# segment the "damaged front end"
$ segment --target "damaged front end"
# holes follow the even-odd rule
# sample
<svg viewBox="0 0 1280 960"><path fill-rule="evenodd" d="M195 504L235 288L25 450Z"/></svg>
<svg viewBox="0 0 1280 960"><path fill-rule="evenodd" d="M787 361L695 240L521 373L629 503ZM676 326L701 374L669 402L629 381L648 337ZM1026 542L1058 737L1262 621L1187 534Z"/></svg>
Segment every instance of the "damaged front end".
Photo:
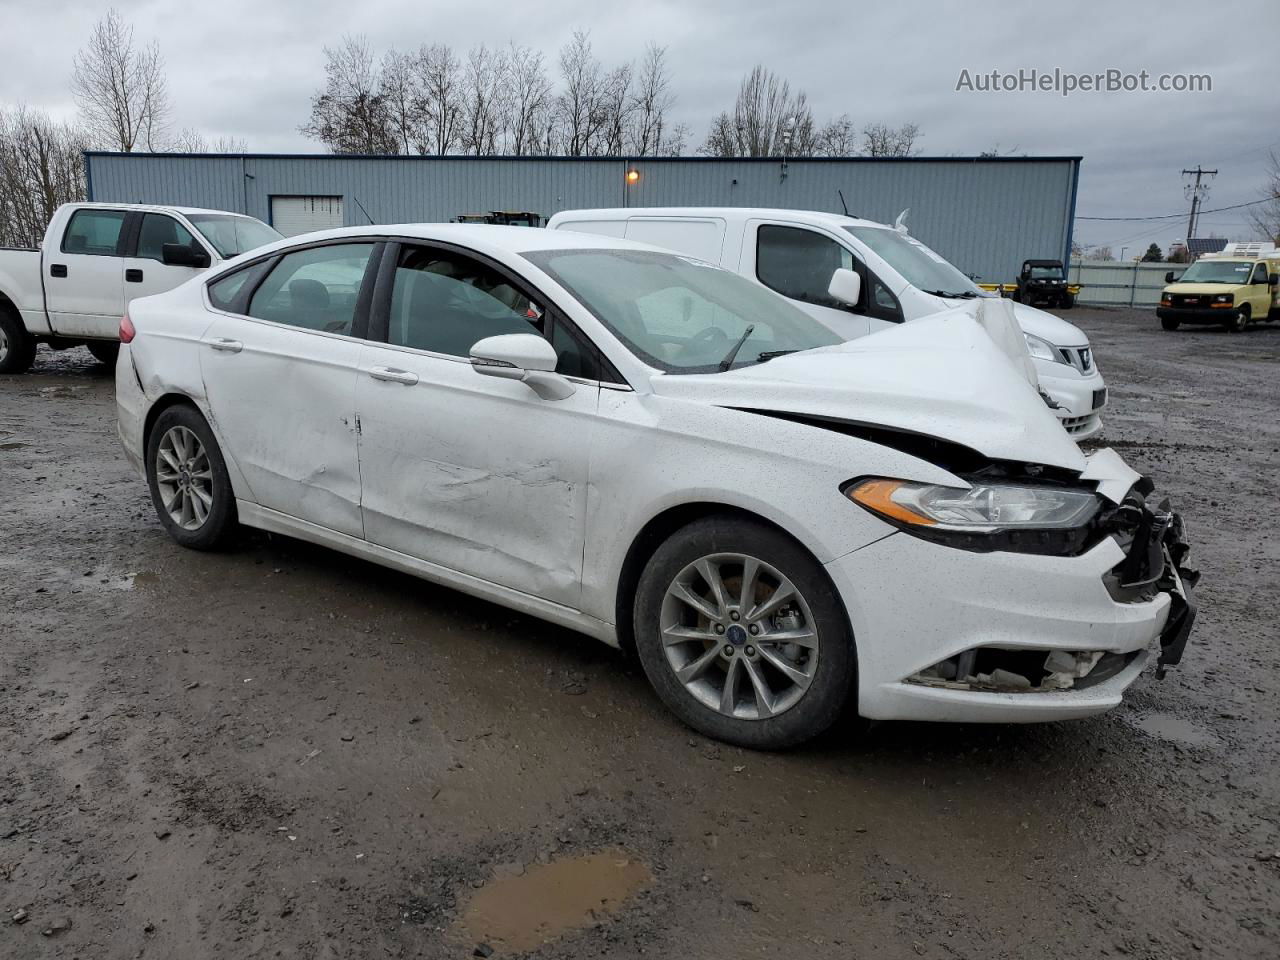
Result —
<svg viewBox="0 0 1280 960"><path fill-rule="evenodd" d="M1109 535L1125 553L1124 559L1102 577L1109 595L1118 603L1149 602L1162 592L1170 596L1170 610L1159 636L1161 649L1156 676L1162 679L1168 667L1180 663L1198 609L1192 595L1201 575L1184 564L1190 550L1181 516L1171 509L1167 498L1154 510L1145 503L1153 488L1150 479L1141 478L1121 501L1099 512L1091 524L1086 543ZM944 659L907 678L907 682L946 689L1010 693L1039 693L1082 690L1101 684L1124 671L1143 651L1068 650L979 646Z"/></svg>

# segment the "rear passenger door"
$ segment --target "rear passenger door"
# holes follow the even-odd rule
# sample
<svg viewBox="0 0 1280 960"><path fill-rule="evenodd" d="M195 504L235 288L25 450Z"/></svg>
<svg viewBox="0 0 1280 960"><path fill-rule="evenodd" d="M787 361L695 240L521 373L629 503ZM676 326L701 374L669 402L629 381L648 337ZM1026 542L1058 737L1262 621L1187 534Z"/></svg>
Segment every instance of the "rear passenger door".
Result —
<svg viewBox="0 0 1280 960"><path fill-rule="evenodd" d="M357 373L363 349L380 243L347 241L302 248L221 277L207 287L214 320L203 336L200 355L207 400L221 442L244 476L252 501L268 509L357 538L363 536L354 400Z"/></svg>
<svg viewBox="0 0 1280 960"><path fill-rule="evenodd" d="M123 276L125 247L128 239L126 211L87 207L72 212L56 251L46 250L44 261L46 306L54 332L69 337L118 338L120 322L124 312Z"/></svg>
<svg viewBox="0 0 1280 960"><path fill-rule="evenodd" d="M202 272L199 268L167 265L163 263L163 248L167 243L189 247L212 257L210 252L184 224L168 214L147 212L141 215L134 249L124 262L125 297L127 301L168 291Z"/></svg>

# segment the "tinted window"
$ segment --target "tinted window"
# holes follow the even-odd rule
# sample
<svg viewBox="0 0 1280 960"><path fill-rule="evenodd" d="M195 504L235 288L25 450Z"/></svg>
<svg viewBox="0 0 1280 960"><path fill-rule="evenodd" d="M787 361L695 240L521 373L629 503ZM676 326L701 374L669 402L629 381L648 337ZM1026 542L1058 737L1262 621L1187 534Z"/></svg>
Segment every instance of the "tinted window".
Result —
<svg viewBox="0 0 1280 960"><path fill-rule="evenodd" d="M1264 283L1268 281L1268 274L1266 265L1260 262L1255 268L1253 279L1254 283Z"/></svg>
<svg viewBox="0 0 1280 960"><path fill-rule="evenodd" d="M472 346L485 337L513 333L540 333L543 308L523 294L496 271L477 260L448 251L410 247L401 252L394 279L388 331L388 343L460 357L468 357Z"/></svg>
<svg viewBox="0 0 1280 960"><path fill-rule="evenodd" d="M165 244L178 244L199 250L203 250L189 231L179 222L167 215L148 213L143 216L137 247L136 257L162 261L162 249Z"/></svg>
<svg viewBox="0 0 1280 960"><path fill-rule="evenodd" d="M239 302L243 291L251 287L256 280L270 266L270 261L264 261L219 278L208 285L209 301L215 308L231 312L240 312Z"/></svg>
<svg viewBox="0 0 1280 960"><path fill-rule="evenodd" d="M350 335L358 297L373 245L363 243L316 247L285 255L253 295L248 310L249 316L307 329Z"/></svg>
<svg viewBox="0 0 1280 960"><path fill-rule="evenodd" d="M766 225L759 228L757 236L757 276L762 283L787 297L805 302L840 308L845 308L829 296L828 289L834 271L839 268L853 269L853 256L847 249L833 240L812 231L798 228Z"/></svg>
<svg viewBox="0 0 1280 960"><path fill-rule="evenodd" d="M124 212L89 209L80 209L72 215L63 239L62 248L63 253L108 256L115 256L125 218Z"/></svg>

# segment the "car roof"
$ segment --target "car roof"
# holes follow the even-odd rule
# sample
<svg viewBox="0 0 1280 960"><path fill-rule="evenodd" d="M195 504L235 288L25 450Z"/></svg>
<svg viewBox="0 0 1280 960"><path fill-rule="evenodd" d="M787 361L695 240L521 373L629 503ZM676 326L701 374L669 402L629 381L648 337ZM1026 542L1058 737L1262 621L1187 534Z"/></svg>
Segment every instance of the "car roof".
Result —
<svg viewBox="0 0 1280 960"><path fill-rule="evenodd" d="M736 207L626 207L565 210L556 214L552 219L560 222L571 217L575 219L628 220L644 217L701 218L713 217L729 220L764 219L781 219L790 221L837 227L848 225L892 229L888 225L876 221L823 211L776 208Z"/></svg>
<svg viewBox="0 0 1280 960"><path fill-rule="evenodd" d="M484 252L486 248L520 254L544 250L567 249L630 249L669 252L651 244L599 235L521 226L445 223L410 223L406 224L384 224L339 228L291 237L272 245L276 247L290 246L302 242L370 236L393 236L432 241L452 242Z"/></svg>

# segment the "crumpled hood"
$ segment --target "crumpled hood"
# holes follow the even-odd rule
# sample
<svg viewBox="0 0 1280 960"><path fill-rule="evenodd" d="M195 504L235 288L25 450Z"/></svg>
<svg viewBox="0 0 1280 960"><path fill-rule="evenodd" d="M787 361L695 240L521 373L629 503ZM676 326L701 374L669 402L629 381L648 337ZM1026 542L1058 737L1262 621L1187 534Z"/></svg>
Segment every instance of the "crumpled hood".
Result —
<svg viewBox="0 0 1280 960"><path fill-rule="evenodd" d="M729 407L789 413L891 428L959 443L992 458L1084 470L1085 457L1032 386L1023 379L966 308L944 311L870 336L829 347L789 355L722 373L690 375L655 375L650 382L656 395Z"/></svg>
<svg viewBox="0 0 1280 960"><path fill-rule="evenodd" d="M1027 304L1010 301L1016 321L1023 331L1061 347L1083 347L1089 344L1088 337L1081 329L1057 316ZM951 306L956 307L980 301L951 299L943 301Z"/></svg>

